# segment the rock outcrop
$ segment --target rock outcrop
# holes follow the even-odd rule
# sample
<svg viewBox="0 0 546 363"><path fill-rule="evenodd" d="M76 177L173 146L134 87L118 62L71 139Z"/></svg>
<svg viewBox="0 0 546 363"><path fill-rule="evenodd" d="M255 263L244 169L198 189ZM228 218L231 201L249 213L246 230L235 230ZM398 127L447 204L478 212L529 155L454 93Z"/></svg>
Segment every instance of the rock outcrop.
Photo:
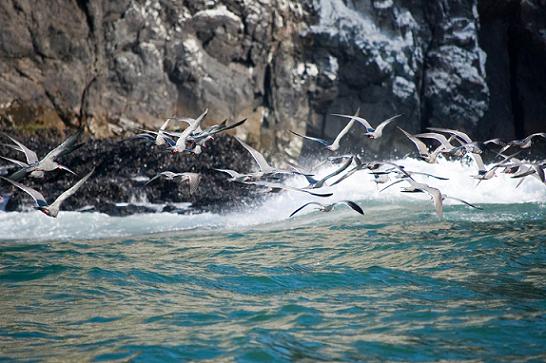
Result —
<svg viewBox="0 0 546 363"><path fill-rule="evenodd" d="M507 0L362 0L256 1L244 0L208 1L156 0L76 0L8 0L0 3L0 125L29 129L84 124L96 137L108 137L142 125L157 126L164 118L174 114L195 115L208 106L210 120L248 117L249 121L237 133L273 156L297 158L304 143L285 131L290 129L316 136L333 137L347 121L329 115L334 112L352 113L358 108L373 124L397 113L405 114L396 124L416 132L428 126L447 126L465 129L476 137L513 137L544 129L546 86L546 2L542 0L515 1ZM357 147L377 152L395 149L403 151L412 147L396 132L387 132L384 138L371 143L361 137L360 130L356 128L349 135Z"/></svg>
<svg viewBox="0 0 546 363"><path fill-rule="evenodd" d="M163 148L151 145L141 140L121 138L112 138L100 140L83 140L83 145L72 153L62 158L61 163L76 172L78 176L62 171L47 172L44 179L25 178L24 184L37 189L51 202L80 178L95 167L94 175L78 190L77 194L63 203L63 210L89 209L113 215L122 215L140 212L153 212L164 211L184 213L199 213L205 211L215 211L236 210L249 207L254 203L259 203L266 190L253 188L242 184L229 182L227 175L213 168L229 168L242 171L252 171L255 166L250 154L233 138L228 136L221 136L214 141L208 144L206 151L199 155L172 155ZM25 139L25 144L37 152L38 156L43 156L63 140L58 133L48 132L30 136L18 133L14 130L9 130L10 134L19 139ZM200 184L194 194L190 194L188 183L177 180L172 181L158 179L147 185L145 184L158 173L167 170L178 172L192 171L201 174ZM32 208L34 203L28 195L2 181L0 187L0 195L13 195L7 206L8 210L23 210ZM7 147L2 147L1 154L16 159L21 157L20 153ZM13 165L0 166L0 176L7 176L18 168Z"/></svg>

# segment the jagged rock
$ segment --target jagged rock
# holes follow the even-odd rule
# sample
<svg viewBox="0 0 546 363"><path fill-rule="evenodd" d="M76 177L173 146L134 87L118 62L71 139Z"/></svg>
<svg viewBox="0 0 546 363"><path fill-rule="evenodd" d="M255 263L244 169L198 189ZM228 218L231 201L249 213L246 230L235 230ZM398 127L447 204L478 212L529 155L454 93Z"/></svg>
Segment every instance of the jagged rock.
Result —
<svg viewBox="0 0 546 363"><path fill-rule="evenodd" d="M242 1L124 0L120 1L92 0L69 2L58 0L7 0L0 3L0 125L29 129L47 127L62 129L63 125L84 123L95 137L109 137L140 125L158 126L164 118L174 114L197 115L208 106L210 121L248 117L247 124L236 133L272 156L277 161L298 157L302 146L307 150L317 149L285 131L291 129L317 136L334 137L348 121L330 116L332 112L352 113L357 109L374 124L397 113L405 115L395 123L412 131L418 131L428 126L447 126L463 128L473 135L481 137L522 135L543 128L546 49L544 29L546 3L542 0L517 1L471 0L372 0ZM348 136L357 149L365 148L373 153L409 150L412 146L397 132L387 132L382 139L371 142L361 136L361 128L355 127Z"/></svg>
<svg viewBox="0 0 546 363"><path fill-rule="evenodd" d="M213 170L213 168L230 168L243 171L252 171L255 167L250 155L239 143L229 136L221 136L213 142L209 144L203 153L197 156L191 155L173 155L158 147L132 139L87 140L83 146L62 159L63 165L67 165L79 175L83 175L95 166L95 173L82 187L75 197L67 199L63 204L63 210L76 210L93 206L93 210L113 215L125 215L139 212L152 212L157 211L146 204L191 203L193 211L197 212L209 210L219 211L236 209L260 199L260 193L239 184L227 182L224 174ZM41 191L48 200L54 200L57 196L76 182L79 178L68 173L54 171L46 174L45 180L24 179L24 183ZM197 172L202 175L200 184L195 194L190 194L187 184L176 181L158 180L146 186L145 182L163 170L170 170L176 172L188 171ZM62 141L60 135L55 133L27 136L9 130L10 134L24 141L26 145L42 156ZM7 210L16 210L32 208L33 202L24 192L17 192L8 205ZM2 147L1 154L14 158L21 158L21 154L7 147ZM6 182L1 182L0 187L0 194L16 191Z"/></svg>

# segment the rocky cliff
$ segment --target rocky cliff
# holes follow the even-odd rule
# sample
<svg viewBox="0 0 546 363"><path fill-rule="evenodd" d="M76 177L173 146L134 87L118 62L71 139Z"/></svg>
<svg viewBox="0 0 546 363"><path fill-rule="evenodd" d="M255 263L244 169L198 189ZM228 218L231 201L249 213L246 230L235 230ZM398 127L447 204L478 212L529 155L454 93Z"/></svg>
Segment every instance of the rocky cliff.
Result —
<svg viewBox="0 0 546 363"><path fill-rule="evenodd" d="M0 125L28 129L83 124L97 137L107 137L141 125L158 126L163 118L173 115L196 115L208 106L211 120L248 117L245 127L236 132L272 155L298 157L303 143L285 131L289 128L312 135L331 137L347 122L329 115L334 112L351 113L358 109L373 123L397 113L405 114L397 123L411 131L418 131L429 125L463 128L476 137L513 137L544 130L546 110L546 6L545 0L369 0L353 1L331 0L300 1L210 0L119 0L8 0L0 2ZM373 151L410 147L397 132L388 132L385 137L373 143L363 140L356 128L349 134L355 144Z"/></svg>

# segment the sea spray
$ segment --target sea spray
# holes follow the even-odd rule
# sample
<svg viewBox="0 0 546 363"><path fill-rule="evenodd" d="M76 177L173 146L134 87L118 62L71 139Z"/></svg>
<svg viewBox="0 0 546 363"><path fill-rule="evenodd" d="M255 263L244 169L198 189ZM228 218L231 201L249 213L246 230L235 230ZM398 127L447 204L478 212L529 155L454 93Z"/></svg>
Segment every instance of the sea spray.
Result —
<svg viewBox="0 0 546 363"><path fill-rule="evenodd" d="M139 214L123 217L113 217L99 213L60 212L58 219L49 218L36 211L22 212L0 213L0 239L37 240L66 239L98 239L102 238L188 230L254 228L266 224L277 224L286 220L292 211L308 201L330 202L349 199L358 202L367 213L363 218L377 221L386 220L389 213L407 210L414 214L416 208L420 212L430 212L430 218L435 218L433 205L425 193L400 193L400 189L405 183L395 185L382 192L378 191L388 184L376 185L368 170L362 170L333 187L326 187L322 190L334 192L334 196L327 198L314 197L305 193L287 192L272 194L265 202L249 207L245 211L220 214L209 213L189 214L159 213L151 214ZM486 208L490 204L506 204L533 203L532 209L543 215L546 199L546 186L530 175L517 189L518 179L511 179L510 175L500 174L496 177L479 183L471 176L477 174L476 165L462 161L451 161L441 158L436 165L410 158L393 161L412 171L425 172L450 179L445 181L423 176L415 176L416 179L438 188L445 194L483 206L483 211L468 209L464 206L456 210L465 210L457 214L456 218L467 218L474 220L482 220L490 218L511 218L515 216L496 214L495 208ZM320 219L312 209L302 211L303 217L292 219L290 223L309 223ZM307 183L303 177L297 176L286 181L289 185L303 187ZM318 177L323 176L334 170L338 166L325 166L317 172ZM449 206L459 204L455 201L446 200L445 204ZM445 219L455 218L449 211L448 206ZM344 214L351 215L349 210L340 209ZM285 223L277 227L286 227Z"/></svg>

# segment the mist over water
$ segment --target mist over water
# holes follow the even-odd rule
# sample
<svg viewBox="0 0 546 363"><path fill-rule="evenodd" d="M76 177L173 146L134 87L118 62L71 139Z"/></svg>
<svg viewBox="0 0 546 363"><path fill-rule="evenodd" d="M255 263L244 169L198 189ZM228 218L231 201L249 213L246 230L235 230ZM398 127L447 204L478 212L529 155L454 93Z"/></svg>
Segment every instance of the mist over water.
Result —
<svg viewBox="0 0 546 363"><path fill-rule="evenodd" d="M256 362L329 361L454 361L473 360L496 361L546 360L546 328L546 188L532 177L515 190L516 180L503 175L476 185L474 166L443 160L435 166L411 159L399 160L408 170L428 172L451 180L422 179L445 193L481 205L483 211L447 201L443 219L437 218L431 201L424 195L400 193L398 184L381 193L366 170L335 186L333 200L353 199L367 212L363 217L343 206L328 214L310 210L290 220L287 215L307 201L322 199L295 192L274 194L262 204L239 213L182 215L163 213L115 217L94 213L62 212L56 220L38 213L0 213L0 360L149 361L186 361L191 360ZM289 184L303 186L303 178L292 178ZM332 168L319 171L323 176Z"/></svg>

